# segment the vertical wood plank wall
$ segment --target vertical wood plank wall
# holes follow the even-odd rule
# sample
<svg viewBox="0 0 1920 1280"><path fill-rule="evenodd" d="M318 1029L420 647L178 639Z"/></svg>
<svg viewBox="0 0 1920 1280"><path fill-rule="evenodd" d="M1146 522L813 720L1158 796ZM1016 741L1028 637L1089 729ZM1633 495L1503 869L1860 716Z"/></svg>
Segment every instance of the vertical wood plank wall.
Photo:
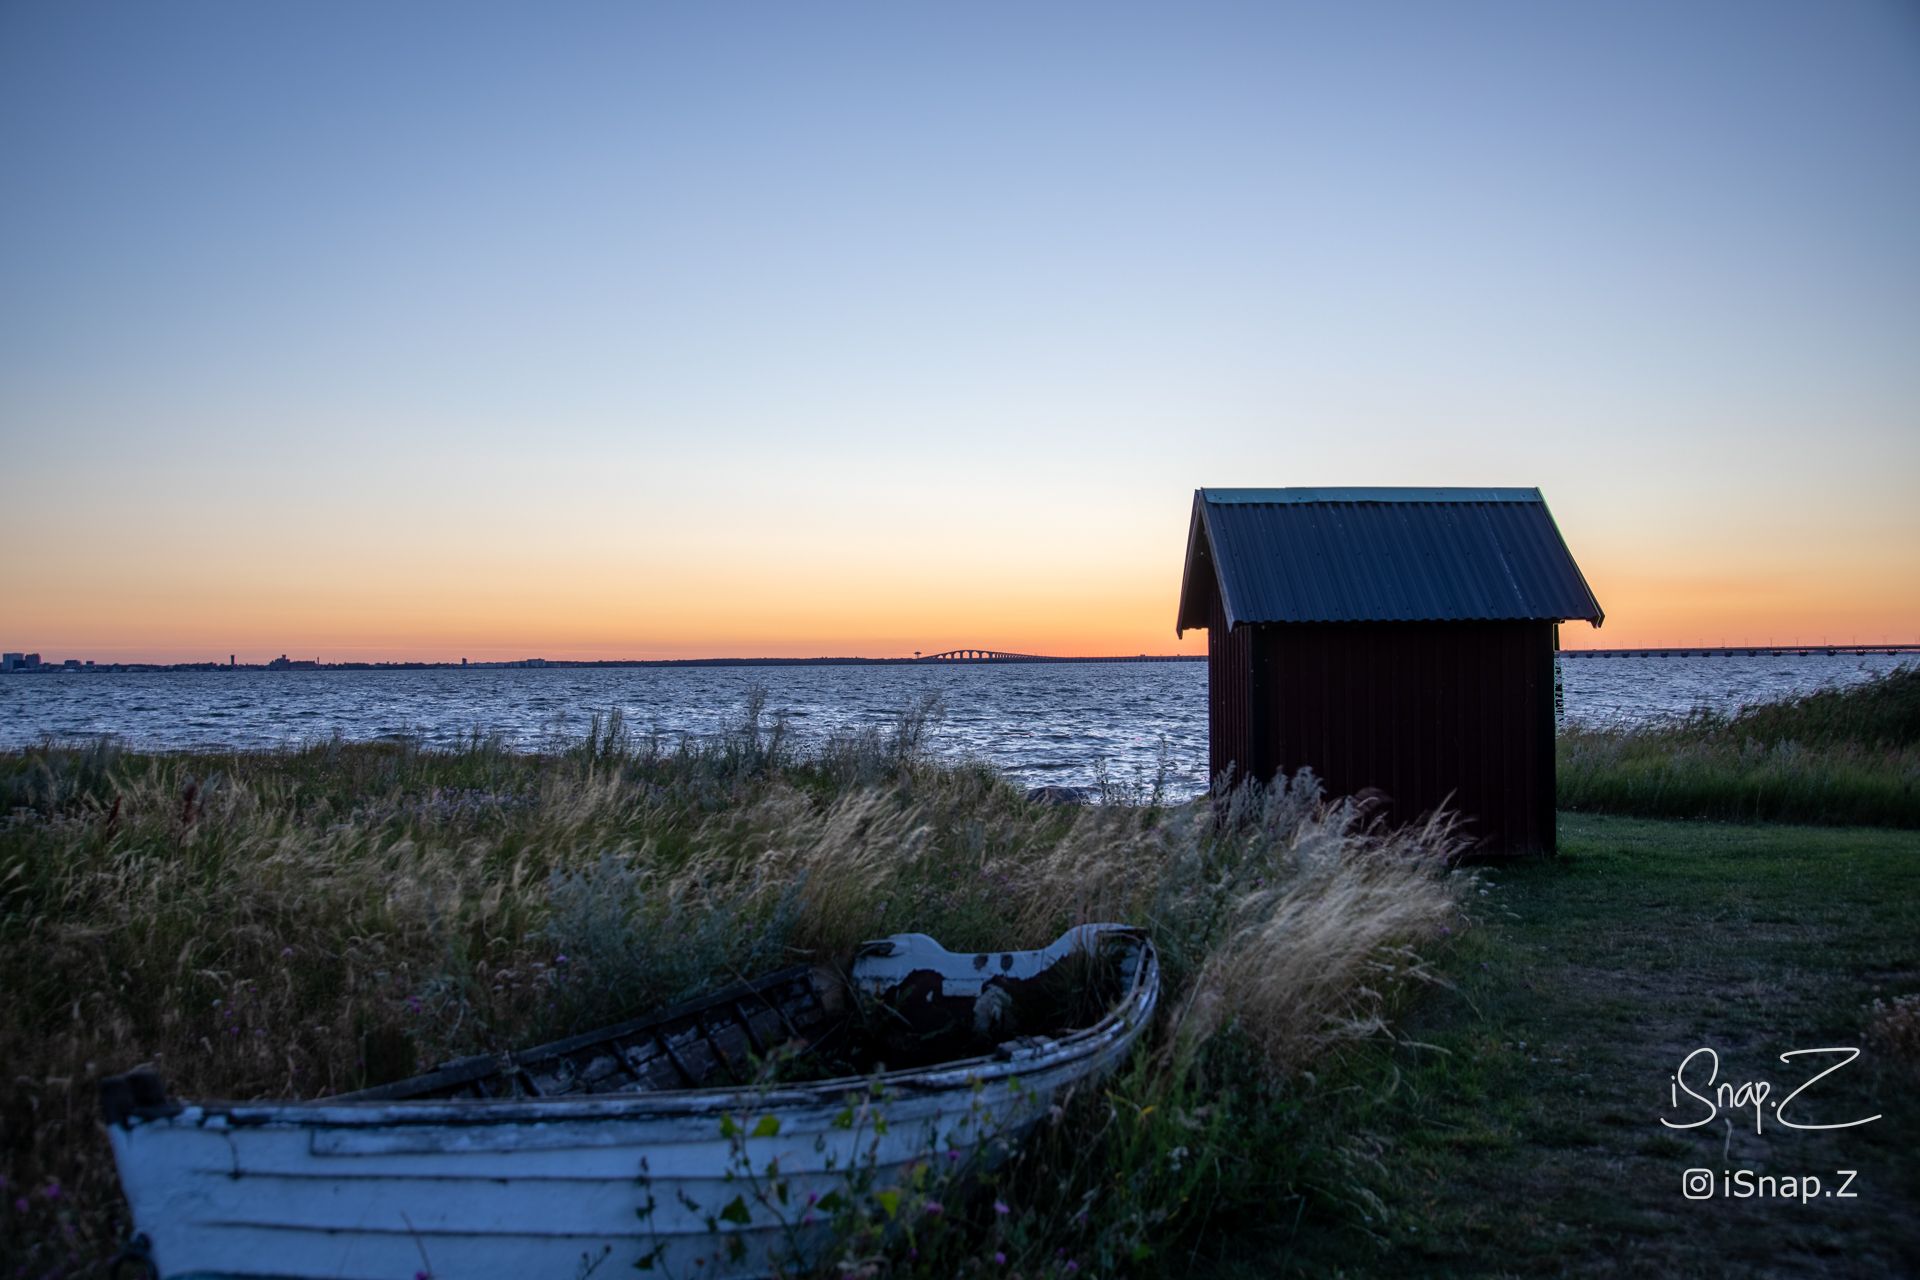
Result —
<svg viewBox="0 0 1920 1280"><path fill-rule="evenodd" d="M1208 630L1209 718L1209 781L1216 784L1230 767L1236 783L1262 763L1254 756L1252 732L1254 700L1250 683L1255 630L1247 625L1229 631L1218 591L1213 593ZM1259 775L1266 778L1273 771L1269 768Z"/></svg>
<svg viewBox="0 0 1920 1280"><path fill-rule="evenodd" d="M1487 853L1555 850L1551 622L1308 624L1243 626L1227 634L1218 602L1209 632L1210 763L1216 778L1231 760L1260 777L1311 766L1334 796L1375 789L1389 799L1388 821L1410 821L1446 803L1473 819L1469 831Z"/></svg>

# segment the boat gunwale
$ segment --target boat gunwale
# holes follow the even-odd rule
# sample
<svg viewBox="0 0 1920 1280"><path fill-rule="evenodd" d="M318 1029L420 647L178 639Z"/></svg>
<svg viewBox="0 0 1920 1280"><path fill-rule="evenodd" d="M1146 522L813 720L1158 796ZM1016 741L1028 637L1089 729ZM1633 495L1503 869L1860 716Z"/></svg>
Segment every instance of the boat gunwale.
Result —
<svg viewBox="0 0 1920 1280"><path fill-rule="evenodd" d="M736 1110L796 1110L845 1104L849 1095L881 1089L922 1096L961 1091L1076 1064L1143 1030L1157 1005L1160 967L1156 949L1146 931L1137 927L1081 925L1064 936L1086 930L1131 941L1138 950L1131 983L1097 1022L1057 1037L1045 1037L1029 1051L1004 1052L1010 1041L993 1052L939 1064L762 1088L723 1086L529 1098L417 1099L324 1098L257 1101L175 1100L129 1108L114 1124L129 1129L170 1122L201 1127L220 1120L233 1129L272 1126L353 1128L410 1125L484 1125L622 1120L706 1114Z"/></svg>

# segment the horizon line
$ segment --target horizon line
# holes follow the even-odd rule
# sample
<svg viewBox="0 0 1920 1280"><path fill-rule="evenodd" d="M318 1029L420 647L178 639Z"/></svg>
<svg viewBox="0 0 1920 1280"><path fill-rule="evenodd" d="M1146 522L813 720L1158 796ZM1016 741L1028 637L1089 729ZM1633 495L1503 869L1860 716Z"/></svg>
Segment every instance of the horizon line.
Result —
<svg viewBox="0 0 1920 1280"><path fill-rule="evenodd" d="M237 658L175 661L128 659L104 661L72 658L50 661L19 651L8 652L0 674L40 674L70 672L255 670L266 671L421 669L510 669L854 665L867 666L933 666L1077 663L1205 662L1207 653L1043 655L969 648L902 657L847 655L783 656L717 656L666 658L546 658L534 656L518 659L357 659L329 661L291 658L286 654L264 662L238 663ZM1834 642L1823 641L1752 644L1681 644L1623 647L1556 647L1555 654L1606 656L1747 655L1859 655L1920 653L1920 641ZM36 658L34 666L20 665L20 657Z"/></svg>

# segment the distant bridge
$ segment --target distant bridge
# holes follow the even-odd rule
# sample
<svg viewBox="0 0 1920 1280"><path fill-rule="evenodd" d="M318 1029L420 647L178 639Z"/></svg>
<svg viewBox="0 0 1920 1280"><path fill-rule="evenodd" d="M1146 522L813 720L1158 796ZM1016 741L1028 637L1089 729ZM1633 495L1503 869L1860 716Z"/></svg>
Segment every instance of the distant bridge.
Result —
<svg viewBox="0 0 1920 1280"><path fill-rule="evenodd" d="M1815 656L1920 654L1920 642L1864 645L1751 645L1718 647L1694 646L1660 648L1584 649L1564 649L1559 652L1568 657L1596 658L1629 657L1662 658L1736 656ZM1158 662L1205 661L1205 654L1085 656L1036 655L965 647L896 661L945 664L1026 663Z"/></svg>
<svg viewBox="0 0 1920 1280"><path fill-rule="evenodd" d="M1898 655L1920 653L1920 643L1898 643L1894 644L1845 645L1734 646L1715 647L1695 646L1662 648L1604 649L1562 649L1562 656L1597 657L1661 657L1772 656L1833 656Z"/></svg>
<svg viewBox="0 0 1920 1280"><path fill-rule="evenodd" d="M1022 654L983 649L956 649L929 655L916 654L914 660L923 663L989 663L1140 662L1196 661L1204 660L1204 655L1152 655L1080 657Z"/></svg>

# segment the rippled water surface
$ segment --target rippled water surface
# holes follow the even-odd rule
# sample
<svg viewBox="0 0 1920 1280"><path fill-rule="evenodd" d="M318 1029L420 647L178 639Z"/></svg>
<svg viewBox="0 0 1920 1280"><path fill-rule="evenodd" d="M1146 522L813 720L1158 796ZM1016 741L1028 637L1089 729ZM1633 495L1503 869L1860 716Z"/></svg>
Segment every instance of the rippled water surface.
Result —
<svg viewBox="0 0 1920 1280"><path fill-rule="evenodd" d="M1203 662L977 666L451 669L427 671L123 673L0 676L0 748L110 734L143 747L268 747L339 736L356 739L414 735L432 743L452 743L476 729L500 733L518 747L539 747L583 732L590 714L618 706L638 732L708 735L739 716L751 688L765 689L768 710L784 712L799 737L815 740L837 729L892 723L900 711L936 694L944 707L931 743L943 757L983 757L1022 782L1088 786L1101 773L1124 784L1150 781L1164 760L1175 783L1203 787L1206 767L1206 671ZM1673 658L1563 658L1566 717L1580 723L1639 722L1704 706L1724 709L1866 678L1911 658L1820 656Z"/></svg>

